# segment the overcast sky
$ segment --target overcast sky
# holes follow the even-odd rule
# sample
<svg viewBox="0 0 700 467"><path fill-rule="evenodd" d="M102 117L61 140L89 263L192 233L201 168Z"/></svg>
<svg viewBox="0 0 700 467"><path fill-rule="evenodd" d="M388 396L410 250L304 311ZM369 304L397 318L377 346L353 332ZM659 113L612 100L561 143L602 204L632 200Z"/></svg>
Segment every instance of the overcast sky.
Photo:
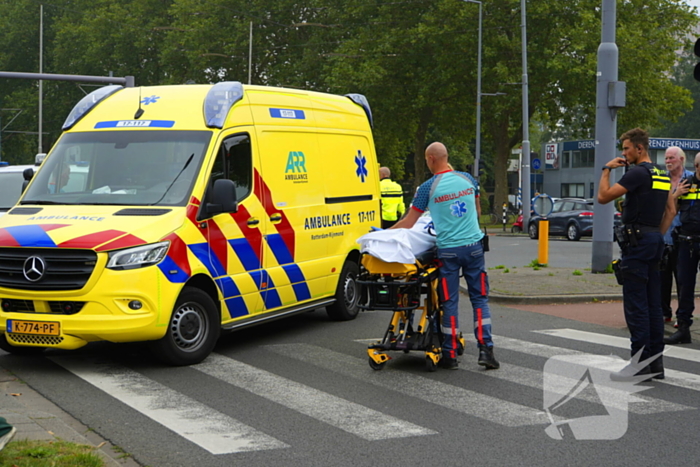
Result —
<svg viewBox="0 0 700 467"><path fill-rule="evenodd" d="M697 7L700 12L700 0L685 0L686 3L692 6L693 6Z"/></svg>

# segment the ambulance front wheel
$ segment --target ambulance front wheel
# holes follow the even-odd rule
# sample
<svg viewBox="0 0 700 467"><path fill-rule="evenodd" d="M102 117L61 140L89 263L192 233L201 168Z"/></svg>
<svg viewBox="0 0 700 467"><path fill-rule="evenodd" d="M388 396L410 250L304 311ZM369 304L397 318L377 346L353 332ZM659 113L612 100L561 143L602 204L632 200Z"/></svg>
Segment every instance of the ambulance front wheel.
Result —
<svg viewBox="0 0 700 467"><path fill-rule="evenodd" d="M326 307L327 313L332 320L341 321L352 320L358 315L359 311L358 303L359 297L359 290L357 281L359 270L357 263L348 260L344 265L340 275L335 296L336 302Z"/></svg>
<svg viewBox="0 0 700 467"><path fill-rule="evenodd" d="M151 349L158 358L170 365L179 366L191 365L201 362L212 352L220 333L220 320L216 305L210 296L201 290L193 287L185 287L178 298L169 322L167 331L163 338L151 343Z"/></svg>

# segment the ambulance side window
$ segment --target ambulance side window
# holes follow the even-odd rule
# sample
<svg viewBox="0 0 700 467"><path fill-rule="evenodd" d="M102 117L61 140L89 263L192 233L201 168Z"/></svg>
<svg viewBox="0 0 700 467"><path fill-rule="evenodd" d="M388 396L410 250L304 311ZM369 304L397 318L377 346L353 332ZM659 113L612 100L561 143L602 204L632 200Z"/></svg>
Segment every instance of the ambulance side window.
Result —
<svg viewBox="0 0 700 467"><path fill-rule="evenodd" d="M210 180L211 185L217 179L227 178L235 182L236 186L236 195L237 201L241 201L251 193L252 187L252 155L250 139L247 134L237 134L228 138L223 142L213 168Z"/></svg>

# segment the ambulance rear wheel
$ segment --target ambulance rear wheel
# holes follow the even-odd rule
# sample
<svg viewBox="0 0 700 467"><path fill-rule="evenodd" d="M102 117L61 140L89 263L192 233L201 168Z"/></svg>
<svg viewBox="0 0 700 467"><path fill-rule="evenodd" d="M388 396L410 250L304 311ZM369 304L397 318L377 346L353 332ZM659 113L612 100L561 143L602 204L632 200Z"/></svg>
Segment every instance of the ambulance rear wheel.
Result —
<svg viewBox="0 0 700 467"><path fill-rule="evenodd" d="M151 343L151 349L157 357L166 363L175 366L182 366L195 364L204 360L212 351L218 339L220 332L220 320L216 305L210 296L201 290L191 287L185 287L178 298L169 322L167 331L163 338Z"/></svg>
<svg viewBox="0 0 700 467"><path fill-rule="evenodd" d="M355 319L359 312L358 302L359 296L359 288L357 282L359 272L359 268L357 264L351 261L346 261L340 275L335 296L336 302L326 307L327 314L332 320L339 321L345 321Z"/></svg>
<svg viewBox="0 0 700 467"><path fill-rule="evenodd" d="M17 355L28 355L28 356L41 354L46 348L39 347L15 346L9 343L7 339L5 334L0 334L0 349L12 354Z"/></svg>

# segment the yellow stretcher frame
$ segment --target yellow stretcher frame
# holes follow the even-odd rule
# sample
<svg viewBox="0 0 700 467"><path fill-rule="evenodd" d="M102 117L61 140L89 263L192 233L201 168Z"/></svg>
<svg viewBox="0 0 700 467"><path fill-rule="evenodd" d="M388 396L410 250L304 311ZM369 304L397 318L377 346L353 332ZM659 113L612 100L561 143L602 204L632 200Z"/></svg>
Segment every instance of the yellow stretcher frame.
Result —
<svg viewBox="0 0 700 467"><path fill-rule="evenodd" d="M439 344L439 336L435 336L432 330L435 320L440 321L442 311L438 293L438 264L434 261L428 261L424 264L417 260L415 264L386 262L365 252L360 261L364 269L357 280L361 287L366 286L368 303L360 308L392 311L392 317L382 340L368 346L369 366L375 370L381 370L391 357L385 352L397 350L407 353L413 350L425 351L426 369L431 372L436 370L441 357L441 348ZM384 288L388 290L389 301L378 305L371 288ZM464 348L464 340L460 334L459 339L461 355ZM414 326L414 314L420 311L420 316Z"/></svg>

